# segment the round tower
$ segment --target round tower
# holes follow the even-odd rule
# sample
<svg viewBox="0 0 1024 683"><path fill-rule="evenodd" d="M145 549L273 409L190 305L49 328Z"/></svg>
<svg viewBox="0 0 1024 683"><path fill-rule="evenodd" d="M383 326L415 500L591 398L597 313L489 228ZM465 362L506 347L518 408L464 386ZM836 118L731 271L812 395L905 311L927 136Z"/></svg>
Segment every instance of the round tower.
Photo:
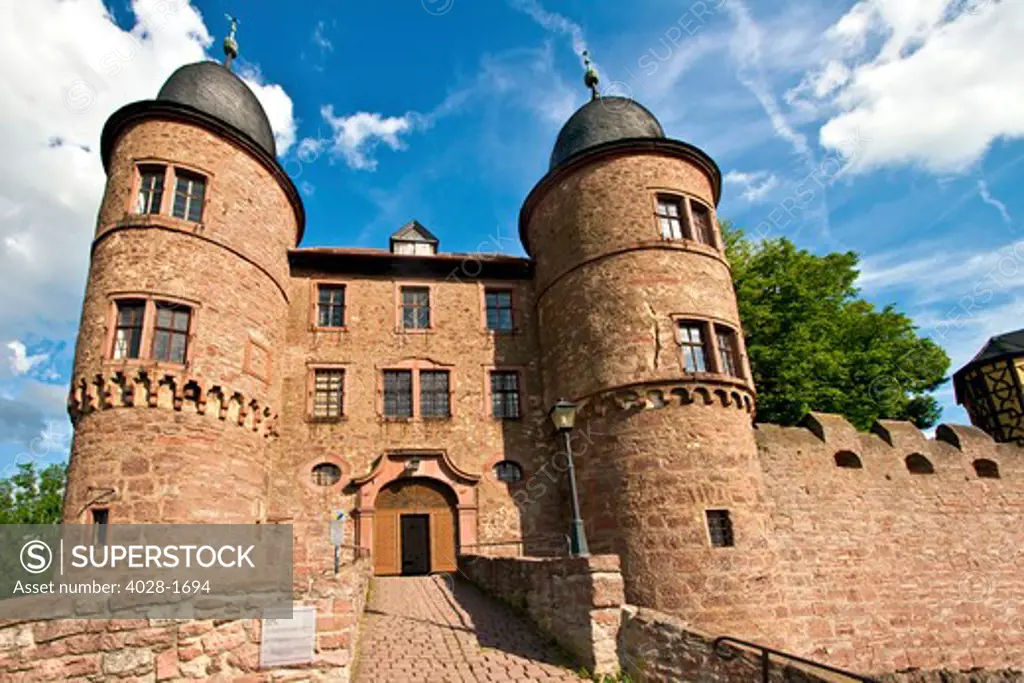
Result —
<svg viewBox="0 0 1024 683"><path fill-rule="evenodd" d="M64 512L66 522L108 521L114 523L191 522L252 523L265 515L269 467L269 448L281 386L278 366L283 349L287 308L288 251L300 240L305 218L297 190L277 161L274 136L266 114L252 91L228 68L212 61L178 68L153 99L127 105L109 117L102 134L101 155L108 179L97 222L77 344L69 407L75 429Z"/></svg>
<svg viewBox="0 0 1024 683"><path fill-rule="evenodd" d="M563 397L582 405L573 442L579 476L581 505L591 552L621 555L629 602L686 615L693 623L730 633L749 632L760 616L748 613L743 594L762 604L770 598L768 546L762 484L752 424L754 393L729 266L715 216L722 176L714 161L698 148L666 137L658 120L635 100L594 96L561 129L551 159L551 169L528 196L520 216L521 238L536 263L537 309L545 399L548 405Z"/></svg>

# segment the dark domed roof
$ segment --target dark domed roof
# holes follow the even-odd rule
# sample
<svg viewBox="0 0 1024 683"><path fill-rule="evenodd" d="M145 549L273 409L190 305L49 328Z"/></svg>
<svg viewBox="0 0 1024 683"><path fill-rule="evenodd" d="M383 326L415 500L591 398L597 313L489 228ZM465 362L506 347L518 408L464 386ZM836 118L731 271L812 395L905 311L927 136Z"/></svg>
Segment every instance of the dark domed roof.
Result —
<svg viewBox="0 0 1024 683"><path fill-rule="evenodd" d="M193 107L217 119L249 137L273 157L276 157L276 146L272 128L263 107L248 86L234 73L219 63L211 61L205 61L182 66L173 73L164 84L157 95L157 100L168 101Z"/></svg>
<svg viewBox="0 0 1024 683"><path fill-rule="evenodd" d="M614 96L595 98L575 112L565 124L559 134L551 156L550 166L552 170L571 157L583 151L601 144L619 140L641 138L664 138L665 134L661 125L651 112L632 99Z"/></svg>

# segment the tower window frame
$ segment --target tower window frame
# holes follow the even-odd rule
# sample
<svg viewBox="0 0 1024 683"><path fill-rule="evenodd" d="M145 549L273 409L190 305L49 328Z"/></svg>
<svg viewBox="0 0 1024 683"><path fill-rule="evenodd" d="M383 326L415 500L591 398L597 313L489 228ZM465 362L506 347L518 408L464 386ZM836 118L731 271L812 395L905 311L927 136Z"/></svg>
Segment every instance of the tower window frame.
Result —
<svg viewBox="0 0 1024 683"><path fill-rule="evenodd" d="M113 360L137 360L142 357L146 315L146 299L126 298L114 300L115 318L113 341L108 357Z"/></svg>
<svg viewBox="0 0 1024 683"><path fill-rule="evenodd" d="M133 364L151 364L176 368L187 367L191 364L199 303L150 292L119 292L109 298L105 348L102 362L114 365ZM125 320L122 313L130 305L136 312L131 320ZM125 355L124 344L128 344L127 352L137 347L136 353ZM171 310L170 320L160 312Z"/></svg>
<svg viewBox="0 0 1024 683"><path fill-rule="evenodd" d="M735 329L721 324L713 324L718 356L718 371L722 374L739 379L745 379L741 359L738 333Z"/></svg>
<svg viewBox="0 0 1024 683"><path fill-rule="evenodd" d="M665 193L657 193L655 197L655 213L662 239L673 241L688 239L687 212L686 197L679 195L673 195Z"/></svg>
<svg viewBox="0 0 1024 683"><path fill-rule="evenodd" d="M713 210L702 202L688 198L691 219L690 221L692 240L713 248L718 248L716 237L716 231L714 225L714 214Z"/></svg>
<svg viewBox="0 0 1024 683"><path fill-rule="evenodd" d="M201 223L205 206L207 180L204 175L186 169L174 168L174 194L171 207L171 213L172 217L195 223Z"/></svg>
<svg viewBox="0 0 1024 683"><path fill-rule="evenodd" d="M711 372L708 361L711 357L708 333L708 323L705 321L683 318L675 320L677 342L679 345L682 365L685 372L694 374Z"/></svg>
<svg viewBox="0 0 1024 683"><path fill-rule="evenodd" d="M150 357L158 362L166 362L175 364L184 365L188 355L188 349L191 330L192 307L170 301L160 300L155 300L153 306L154 312L152 318L152 343Z"/></svg>
<svg viewBox="0 0 1024 683"><path fill-rule="evenodd" d="M654 211L657 230L661 240L675 242L685 241L700 244L721 252L721 247L716 226L716 216L714 208L703 201L684 193L662 190L656 190L653 194Z"/></svg>
<svg viewBox="0 0 1024 683"><path fill-rule="evenodd" d="M156 163L139 163L136 168L136 190L133 196L132 213L138 215L158 215L162 213L168 170L168 165Z"/></svg>

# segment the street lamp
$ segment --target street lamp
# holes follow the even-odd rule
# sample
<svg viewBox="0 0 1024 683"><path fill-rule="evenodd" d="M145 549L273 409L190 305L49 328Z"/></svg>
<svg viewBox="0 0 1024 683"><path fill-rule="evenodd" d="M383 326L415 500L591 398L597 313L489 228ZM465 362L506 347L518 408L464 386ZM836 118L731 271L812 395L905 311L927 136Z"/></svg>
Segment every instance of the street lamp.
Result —
<svg viewBox="0 0 1024 683"><path fill-rule="evenodd" d="M576 414L578 409L576 405L564 399L560 399L552 408L550 412L550 417L556 429L563 435L568 462L568 473L570 486L572 507L572 522L570 540L570 555L580 557L589 557L589 552L583 522L580 516L580 511L570 435L575 423Z"/></svg>

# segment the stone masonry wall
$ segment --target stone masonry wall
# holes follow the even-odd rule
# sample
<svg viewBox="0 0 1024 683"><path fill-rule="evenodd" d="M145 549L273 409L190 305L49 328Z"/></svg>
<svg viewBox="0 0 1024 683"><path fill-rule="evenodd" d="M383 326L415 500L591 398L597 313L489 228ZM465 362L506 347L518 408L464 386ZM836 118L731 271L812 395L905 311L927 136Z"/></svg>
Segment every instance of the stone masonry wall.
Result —
<svg viewBox="0 0 1024 683"><path fill-rule="evenodd" d="M357 651L360 617L363 611L371 568L367 559L345 567L341 575L320 578L296 605L315 605L318 613L314 663L261 671L260 667L261 619L217 620L130 619L18 621L0 619L0 680L13 683L31 683L45 681L179 681L216 679L258 683L300 675L306 680L347 681Z"/></svg>
<svg viewBox="0 0 1024 683"><path fill-rule="evenodd" d="M770 602L753 586L733 599L761 605L775 622L760 635L760 642L840 667L879 674L912 670L953 672L1019 670L1024 666L1024 572L1020 571L1024 541L1024 449L1012 444L997 444L977 428L941 425L932 441L908 423L879 421L870 433L859 433L842 417L812 413L801 428L759 425L756 431L779 560L772 572L783 580L782 602ZM914 453L928 458L935 474L909 473L905 459ZM998 464L1000 478L980 478L972 465L981 458ZM840 452L856 455L862 468L838 468L835 457Z"/></svg>
<svg viewBox="0 0 1024 683"><path fill-rule="evenodd" d="M480 556L464 556L459 558L459 571L487 592L522 611L545 633L578 658L582 665L593 673L613 673L619 670L616 641L621 619L621 606L624 601L623 586L618 557L613 555L595 555L588 558L496 558Z"/></svg>

